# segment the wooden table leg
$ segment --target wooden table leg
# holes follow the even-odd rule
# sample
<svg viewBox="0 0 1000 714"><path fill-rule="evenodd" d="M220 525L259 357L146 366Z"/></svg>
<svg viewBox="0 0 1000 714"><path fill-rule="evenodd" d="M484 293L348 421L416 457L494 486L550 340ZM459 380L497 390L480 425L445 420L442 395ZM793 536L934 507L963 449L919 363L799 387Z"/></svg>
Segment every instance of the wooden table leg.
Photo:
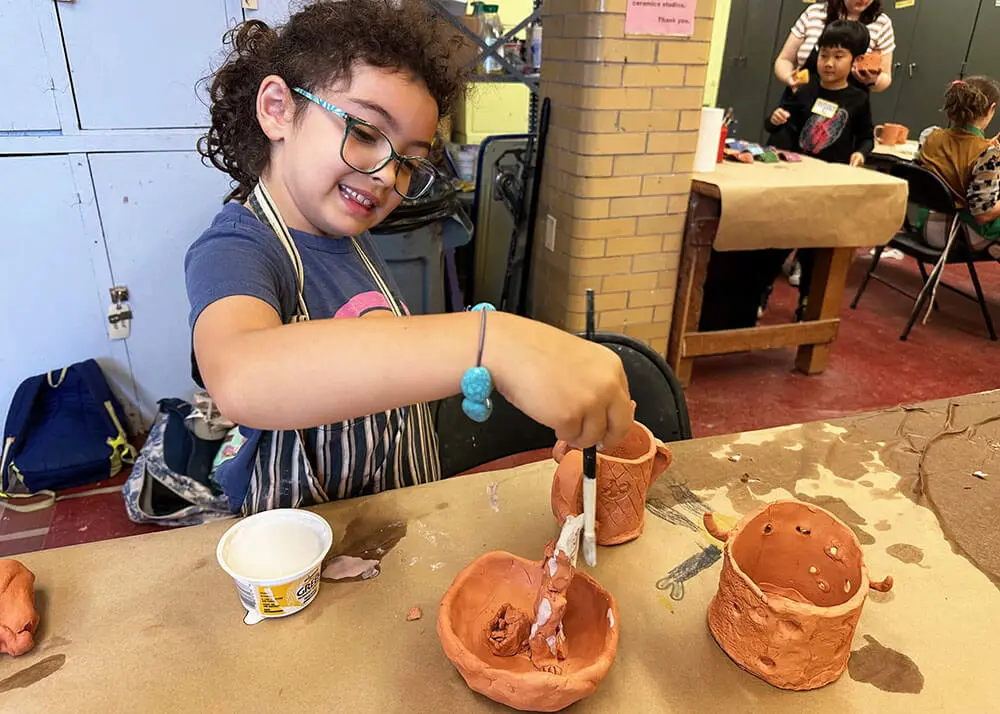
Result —
<svg viewBox="0 0 1000 714"><path fill-rule="evenodd" d="M833 319L839 315L849 270L856 248L826 248L818 249L805 314L805 321ZM796 357L796 368L807 374L818 374L825 370L829 362L830 344L803 345L798 349Z"/></svg>
<svg viewBox="0 0 1000 714"><path fill-rule="evenodd" d="M689 202L674 308L669 339L667 361L683 387L687 387L692 379L693 358L684 357L684 335L698 331L702 307L704 287L712 245L717 230L721 207L718 199L692 192Z"/></svg>

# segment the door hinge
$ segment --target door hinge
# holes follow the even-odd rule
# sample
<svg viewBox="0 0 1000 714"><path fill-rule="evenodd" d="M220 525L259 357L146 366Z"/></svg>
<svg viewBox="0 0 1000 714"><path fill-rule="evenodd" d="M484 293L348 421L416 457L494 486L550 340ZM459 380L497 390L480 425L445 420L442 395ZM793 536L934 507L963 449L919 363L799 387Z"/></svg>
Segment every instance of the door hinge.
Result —
<svg viewBox="0 0 1000 714"><path fill-rule="evenodd" d="M108 331L109 339L114 340L127 339L130 335L131 322L133 314L127 302L129 295L128 286L118 285L109 289L111 304L108 311Z"/></svg>

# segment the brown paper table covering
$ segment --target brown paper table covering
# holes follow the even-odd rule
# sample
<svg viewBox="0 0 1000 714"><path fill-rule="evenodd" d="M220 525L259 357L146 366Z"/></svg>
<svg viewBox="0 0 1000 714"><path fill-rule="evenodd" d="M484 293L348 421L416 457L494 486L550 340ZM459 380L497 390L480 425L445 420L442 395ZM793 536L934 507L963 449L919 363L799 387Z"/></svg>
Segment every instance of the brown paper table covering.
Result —
<svg viewBox="0 0 1000 714"><path fill-rule="evenodd" d="M694 174L694 192L721 198L721 216L713 247L720 251L810 247L860 247L886 244L902 225L906 209L907 186L904 181L875 171L828 163L806 157L800 163L746 164L728 162L718 165L715 172Z"/></svg>
<svg viewBox="0 0 1000 714"><path fill-rule="evenodd" d="M877 141L873 150L873 154L883 156L889 156L906 161L914 161L917 157L919 153L919 142L915 140L910 140L902 144L894 145L880 144Z"/></svg>
<svg viewBox="0 0 1000 714"><path fill-rule="evenodd" d="M954 522L995 506L1000 485L1000 395L995 393L854 417L675 444L675 464L651 492L644 536L631 544L600 550L595 576L616 595L621 614L621 641L616 662L595 695L575 706L573 712L901 713L994 711L1000 593L990 579L950 543L935 512L912 493L919 462L928 491L944 501L949 488L967 496L964 504L944 513L945 529L973 550L997 538L996 530L980 539L955 531ZM393 521L406 523L406 535L385 553L379 577L361 582L324 582L315 602L296 616L246 627L232 581L215 563L215 545L229 522L21 556L37 576L43 624L35 651L17 659L0 655L0 712L41 712L442 712L508 711L469 691L440 648L435 631L437 603L457 572L480 553L498 548L534 558L557 530L548 505L553 462L514 468L322 507L340 545L348 528L353 541ZM824 689L801 694L778 691L737 668L715 644L706 626L706 609L718 580L717 546L699 524L706 507L733 519L762 501L793 496L831 509L859 533L873 578L895 577L895 589L868 601L854 642L851 672ZM404 620L412 605L423 608L422 620ZM972 464L989 472L985 481L966 473ZM489 487L495 482L498 501L490 502Z"/></svg>

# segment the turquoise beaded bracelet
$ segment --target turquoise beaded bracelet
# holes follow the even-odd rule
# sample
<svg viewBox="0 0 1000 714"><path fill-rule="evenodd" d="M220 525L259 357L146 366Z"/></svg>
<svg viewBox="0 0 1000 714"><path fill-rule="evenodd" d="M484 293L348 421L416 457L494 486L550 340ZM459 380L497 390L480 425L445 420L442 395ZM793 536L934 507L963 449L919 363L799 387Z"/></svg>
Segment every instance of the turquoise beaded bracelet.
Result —
<svg viewBox="0 0 1000 714"><path fill-rule="evenodd" d="M496 310L494 306L488 303L480 303L470 309L482 313L480 334L476 365L465 372L461 381L461 387L464 398L462 404L463 411L471 419L480 423L484 422L490 417L493 407L490 397L493 387L492 379L489 370L482 365L482 359L485 341L486 323L486 313Z"/></svg>

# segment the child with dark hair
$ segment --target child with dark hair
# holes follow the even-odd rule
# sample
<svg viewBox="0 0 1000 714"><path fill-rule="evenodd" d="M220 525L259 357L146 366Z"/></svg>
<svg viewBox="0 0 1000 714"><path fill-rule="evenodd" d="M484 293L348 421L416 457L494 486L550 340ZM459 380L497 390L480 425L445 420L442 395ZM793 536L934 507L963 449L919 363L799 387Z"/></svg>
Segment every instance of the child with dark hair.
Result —
<svg viewBox="0 0 1000 714"><path fill-rule="evenodd" d="M840 20L828 24L818 41L819 55L817 76L811 76L808 84L800 86L795 93L786 97L765 123L767 130L772 133L772 142L779 148L796 150L826 161L861 166L874 147L874 131L868 92L847 82L855 59L866 53L870 40L868 29L859 22Z"/></svg>
<svg viewBox="0 0 1000 714"><path fill-rule="evenodd" d="M195 374L236 428L217 459L213 479L223 489L231 510L250 513L270 508L306 505L439 479L436 432L426 403L466 391L466 412L479 421L489 417L488 393L492 385L517 407L577 447L616 444L630 428L633 411L621 362L614 352L544 324L494 311L410 317L367 230L386 218L402 199L423 196L438 177L428 158L440 117L449 114L467 79L453 61L460 38L421 0L342 0L308 5L277 31L260 22L247 22L226 37L232 53L210 82L211 126L199 147L205 159L234 178L234 196L187 253L186 269Z"/></svg>
<svg viewBox="0 0 1000 714"><path fill-rule="evenodd" d="M973 247L978 249L991 242L1000 240L1000 150L996 138L988 139L984 133L994 117L1000 98L1000 85L990 77L976 76L953 82L946 91L943 112L951 124L950 128L935 128L923 137L918 161L939 176L954 192L959 215L965 223L971 227L979 237L972 236ZM990 252L1000 259L1000 243L991 243Z"/></svg>
<svg viewBox="0 0 1000 714"><path fill-rule="evenodd" d="M867 52L870 41L870 31L859 21L837 20L828 24L817 42L819 53L816 74L811 76L808 83L798 87L794 93L786 92L780 105L764 124L771 134L770 141L776 147L800 152L828 162L849 164L856 167L862 167L874 147L874 131L869 94L867 90L849 82L855 60ZM815 255L811 249L797 250L797 259L801 267L798 286L800 296L797 319L802 319L809 290Z"/></svg>

